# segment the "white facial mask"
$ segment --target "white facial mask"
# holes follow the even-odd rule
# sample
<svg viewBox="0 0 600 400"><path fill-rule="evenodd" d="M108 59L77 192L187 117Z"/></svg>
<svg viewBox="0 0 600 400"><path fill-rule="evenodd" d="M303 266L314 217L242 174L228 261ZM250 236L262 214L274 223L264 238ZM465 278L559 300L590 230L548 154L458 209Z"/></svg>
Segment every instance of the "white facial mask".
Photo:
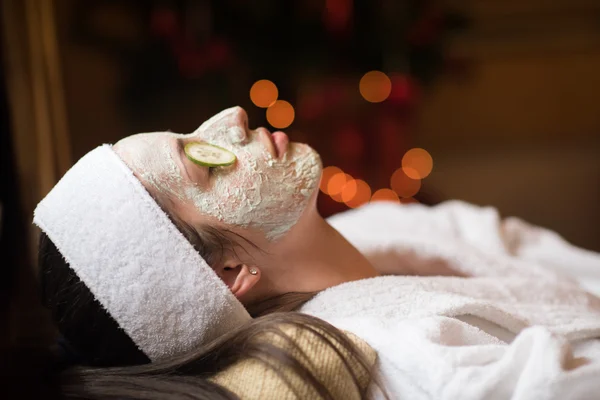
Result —
<svg viewBox="0 0 600 400"><path fill-rule="evenodd" d="M281 159L274 159L266 146L258 140L256 133L250 132L246 138L245 127L240 123L238 107L225 110L208 120L189 136L167 132L145 133L131 136L120 141L117 145L119 154L147 185L165 194L173 196L194 207L199 213L213 217L226 224L247 228L254 228L262 231L269 240L278 240L296 223L307 206L311 196L317 188L322 167L319 155L306 144L290 143L288 150ZM193 183L183 178L175 157L179 157L173 139L183 138L187 141L197 140L217 145L233 152L238 159L231 167L215 168L207 184ZM199 168L190 162L184 161L188 169Z"/></svg>

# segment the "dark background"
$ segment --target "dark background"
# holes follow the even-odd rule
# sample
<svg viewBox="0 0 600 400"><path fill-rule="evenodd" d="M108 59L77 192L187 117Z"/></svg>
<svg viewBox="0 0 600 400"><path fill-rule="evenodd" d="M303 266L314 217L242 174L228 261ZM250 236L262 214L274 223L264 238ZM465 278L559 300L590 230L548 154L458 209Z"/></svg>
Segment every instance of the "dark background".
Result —
<svg viewBox="0 0 600 400"><path fill-rule="evenodd" d="M416 1L368 0L229 0L207 1L60 0L52 2L57 42L70 152L59 161L69 165L94 147L139 132L171 129L176 132L191 132L207 118L226 107L241 105L249 113L251 126L270 126L263 109L253 104L248 91L258 79L270 79L279 88L279 97L294 106L295 120L286 130L292 140L307 142L321 153L325 166L336 166L353 177L364 180L372 191L390 187L390 176L402 166L402 157L410 148L424 148L433 158L433 171L421 181L420 192L405 200L434 204L450 198L497 207L503 215L515 215L558 232L574 244L598 251L600 246L600 113L598 109L600 85L600 3L590 0L479 0ZM48 188L32 191L28 202L18 197L29 190L35 172L25 171L12 150L25 133L15 130L9 93L2 92L7 105L2 127L2 167L3 239L29 243L15 235L30 225L32 208ZM358 91L362 75L375 69L391 77L392 89L385 102L368 103ZM322 192L318 205L325 216L349 208ZM14 93L14 70L5 80ZM4 38L8 48L20 45ZM9 242L11 251L22 246Z"/></svg>

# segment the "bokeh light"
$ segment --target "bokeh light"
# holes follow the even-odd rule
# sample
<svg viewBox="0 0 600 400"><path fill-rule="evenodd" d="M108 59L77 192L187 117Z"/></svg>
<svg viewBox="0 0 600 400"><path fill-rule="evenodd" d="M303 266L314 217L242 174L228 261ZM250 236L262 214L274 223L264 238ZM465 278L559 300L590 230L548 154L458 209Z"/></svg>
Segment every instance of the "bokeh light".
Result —
<svg viewBox="0 0 600 400"><path fill-rule="evenodd" d="M342 172L343 171L339 168L334 166L328 166L323 169L320 184L320 189L323 193L328 194L329 194L328 188L328 184L331 178L335 175Z"/></svg>
<svg viewBox="0 0 600 400"><path fill-rule="evenodd" d="M421 181L418 179L413 179L407 174L403 168L398 168L392 175L390 179L390 185L393 190L397 193L399 197L406 198L411 197L418 193L421 187Z"/></svg>
<svg viewBox="0 0 600 400"><path fill-rule="evenodd" d="M421 148L413 148L405 153L402 159L402 166L406 175L413 179L422 179L428 176L431 172L433 168L433 160L429 152Z"/></svg>
<svg viewBox="0 0 600 400"><path fill-rule="evenodd" d="M370 71L361 78L359 85L359 90L364 99L370 102L377 103L386 100L390 94L392 87L390 78L385 73L378 71Z"/></svg>
<svg viewBox="0 0 600 400"><path fill-rule="evenodd" d="M273 82L269 80L264 79L258 81L253 84L250 90L250 96L251 100L255 105L259 107L266 108L273 104L277 100L278 96L278 88Z"/></svg>
<svg viewBox="0 0 600 400"><path fill-rule="evenodd" d="M408 204L419 203L419 201L412 197L408 197L410 198L401 198L400 201L403 204Z"/></svg>
<svg viewBox="0 0 600 400"><path fill-rule="evenodd" d="M340 196L340 198L336 201L341 201L341 195L343 189L346 184L352 177L342 172L337 173L330 178L327 187L327 193L333 197Z"/></svg>
<svg viewBox="0 0 600 400"><path fill-rule="evenodd" d="M355 179L351 179L346 182L346 183L342 189L341 193L340 194L342 202L346 202L351 200L356 196L357 190L357 186L356 181Z"/></svg>
<svg viewBox="0 0 600 400"><path fill-rule="evenodd" d="M386 189L380 189L375 192L371 198L371 202L381 201L385 201L399 203L400 201L398 195L393 190L385 188Z"/></svg>
<svg viewBox="0 0 600 400"><path fill-rule="evenodd" d="M354 184L354 195L349 199L345 199L346 189L349 185L348 183L342 192L342 197L346 205L351 208L355 208L367 203L368 203L371 197L371 189L369 185L365 181L358 179L352 181Z"/></svg>
<svg viewBox="0 0 600 400"><path fill-rule="evenodd" d="M295 112L293 106L289 102L282 100L277 100L271 105L267 108L266 115L268 122L274 127L280 129L286 128L291 125L294 120L295 116Z"/></svg>

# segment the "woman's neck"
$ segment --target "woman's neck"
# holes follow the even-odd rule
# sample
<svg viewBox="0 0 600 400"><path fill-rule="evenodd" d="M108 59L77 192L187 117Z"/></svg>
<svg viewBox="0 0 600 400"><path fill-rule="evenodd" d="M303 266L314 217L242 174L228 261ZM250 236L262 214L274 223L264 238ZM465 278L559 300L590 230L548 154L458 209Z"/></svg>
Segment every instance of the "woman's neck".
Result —
<svg viewBox="0 0 600 400"><path fill-rule="evenodd" d="M295 238L293 248L286 252L287 266L286 271L275 285L283 292L300 292L319 291L346 282L373 277L379 274L364 256L336 230L314 210L314 214L304 218L299 224L305 225L297 227L302 234Z"/></svg>

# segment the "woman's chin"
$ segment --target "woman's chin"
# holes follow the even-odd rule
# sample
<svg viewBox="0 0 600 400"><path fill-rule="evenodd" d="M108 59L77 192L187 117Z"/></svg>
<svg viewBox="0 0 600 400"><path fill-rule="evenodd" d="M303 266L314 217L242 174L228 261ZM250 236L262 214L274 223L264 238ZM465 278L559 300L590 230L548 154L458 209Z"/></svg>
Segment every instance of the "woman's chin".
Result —
<svg viewBox="0 0 600 400"><path fill-rule="evenodd" d="M322 168L321 158L318 152L313 148L307 144L298 142L290 142L288 148L286 155L288 159L307 158L311 158Z"/></svg>
<svg viewBox="0 0 600 400"><path fill-rule="evenodd" d="M286 154L288 157L291 155L297 156L305 154L311 152L309 151L314 151L310 146L304 143L296 142L289 142Z"/></svg>

